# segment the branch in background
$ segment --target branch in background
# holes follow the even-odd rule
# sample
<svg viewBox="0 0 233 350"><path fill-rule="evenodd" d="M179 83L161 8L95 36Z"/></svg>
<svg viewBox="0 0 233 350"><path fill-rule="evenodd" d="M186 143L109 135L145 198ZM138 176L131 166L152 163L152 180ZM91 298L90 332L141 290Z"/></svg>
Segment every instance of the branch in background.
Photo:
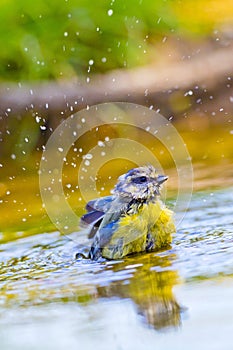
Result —
<svg viewBox="0 0 233 350"><path fill-rule="evenodd" d="M63 112L67 114L78 110L86 105L90 105L103 102L114 101L122 101L135 102L147 104L148 102L155 101L158 107L167 103L168 96L168 92L179 90L184 91L195 89L195 86L201 87L202 93L206 88L208 93L207 100L210 101L210 92L218 91L216 95L220 96L221 100L225 92L221 89L227 90L226 79L230 85L230 80L233 75L233 47L229 47L210 50L195 57L167 65L159 68L154 65L128 70L115 70L104 75L92 76L89 83L81 81L76 83L72 82L59 82L27 83L16 84L12 83L3 83L0 87L0 115L4 116L12 114L19 114L23 115L28 110L34 110L45 115ZM223 84L219 90L220 83Z"/></svg>

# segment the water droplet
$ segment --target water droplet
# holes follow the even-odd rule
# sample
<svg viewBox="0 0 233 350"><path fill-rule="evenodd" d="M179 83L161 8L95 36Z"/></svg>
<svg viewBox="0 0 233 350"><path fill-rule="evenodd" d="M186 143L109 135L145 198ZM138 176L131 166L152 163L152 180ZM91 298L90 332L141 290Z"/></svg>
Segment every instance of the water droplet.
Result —
<svg viewBox="0 0 233 350"><path fill-rule="evenodd" d="M93 155L89 153L90 154L87 154L82 158L87 159L92 159L93 157Z"/></svg>
<svg viewBox="0 0 233 350"><path fill-rule="evenodd" d="M185 96L189 96L187 95L192 96L193 95L193 91L191 90L187 91L184 95Z"/></svg>
<svg viewBox="0 0 233 350"><path fill-rule="evenodd" d="M103 141L98 141L98 146L101 147L105 147L105 145Z"/></svg>
<svg viewBox="0 0 233 350"><path fill-rule="evenodd" d="M113 14L113 10L111 9L109 9L107 13L108 13L108 16L112 16Z"/></svg>

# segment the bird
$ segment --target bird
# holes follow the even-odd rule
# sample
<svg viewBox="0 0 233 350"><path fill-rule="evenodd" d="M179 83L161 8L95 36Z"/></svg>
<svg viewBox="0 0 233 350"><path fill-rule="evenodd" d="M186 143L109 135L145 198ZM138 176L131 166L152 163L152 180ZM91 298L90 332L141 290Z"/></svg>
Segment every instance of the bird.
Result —
<svg viewBox="0 0 233 350"><path fill-rule="evenodd" d="M81 222L90 226L88 237L92 242L88 255L88 259L95 260L101 258L105 258L111 260L120 259L130 254L146 252L157 251L170 246L173 234L176 230L173 218L173 212L167 208L160 198L160 190L161 186L169 177L165 175L159 175L153 165L145 165L130 170L126 173L120 176L115 186L111 192L111 195L89 201L86 206L86 212L81 218Z"/></svg>

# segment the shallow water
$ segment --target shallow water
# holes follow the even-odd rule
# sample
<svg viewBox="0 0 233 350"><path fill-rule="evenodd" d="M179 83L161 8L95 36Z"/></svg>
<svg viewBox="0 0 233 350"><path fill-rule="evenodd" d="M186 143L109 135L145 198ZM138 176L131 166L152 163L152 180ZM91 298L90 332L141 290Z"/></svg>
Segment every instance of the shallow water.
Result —
<svg viewBox="0 0 233 350"><path fill-rule="evenodd" d="M0 329L1 349L57 349L71 348L100 349L150 349L161 348L166 349L195 348L216 349L231 349L233 326L232 318L233 310L232 292L233 280L233 187L228 187L223 189L195 192L188 212L178 229L170 249L160 252L133 256L117 261L92 262L88 260L76 260L77 242L71 237L61 236L58 232L44 233L21 238L0 245L0 271L1 275L0 314Z"/></svg>

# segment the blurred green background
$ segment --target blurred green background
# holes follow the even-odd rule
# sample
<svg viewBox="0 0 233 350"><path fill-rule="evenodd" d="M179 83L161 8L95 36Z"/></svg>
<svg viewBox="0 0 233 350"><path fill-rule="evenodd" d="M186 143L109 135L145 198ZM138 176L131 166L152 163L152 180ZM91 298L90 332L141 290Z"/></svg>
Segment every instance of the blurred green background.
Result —
<svg viewBox="0 0 233 350"><path fill-rule="evenodd" d="M229 0L223 2L216 0L188 0L184 1L168 0L131 0L127 1L121 0L112 1L100 0L96 6L91 0L46 1L40 0L35 2L8 0L2 0L0 6L0 75L1 81L10 80L14 81L71 78L75 75L108 71L113 69L122 67L127 68L148 63L155 60L161 60L158 45L165 40L165 36L178 36L192 40L214 35L214 30L221 30L232 24L233 2Z"/></svg>

